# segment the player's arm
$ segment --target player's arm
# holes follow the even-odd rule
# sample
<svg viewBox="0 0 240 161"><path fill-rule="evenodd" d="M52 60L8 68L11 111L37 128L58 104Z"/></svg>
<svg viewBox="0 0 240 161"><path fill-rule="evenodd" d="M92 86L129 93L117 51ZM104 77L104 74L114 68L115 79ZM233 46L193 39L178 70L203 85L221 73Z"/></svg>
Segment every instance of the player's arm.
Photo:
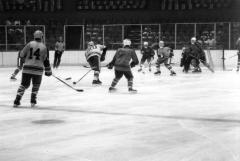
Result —
<svg viewBox="0 0 240 161"><path fill-rule="evenodd" d="M55 45L55 51L57 51L58 47L58 42L56 42Z"/></svg>
<svg viewBox="0 0 240 161"><path fill-rule="evenodd" d="M116 60L116 56L118 55L119 51L120 50L117 50L111 62L107 65L108 69L112 69L114 65Z"/></svg>
<svg viewBox="0 0 240 161"><path fill-rule="evenodd" d="M139 60L138 59L135 51L133 50L131 53L132 62L130 64L131 67L133 67L139 64Z"/></svg>
<svg viewBox="0 0 240 161"><path fill-rule="evenodd" d="M151 47L151 57L154 58L155 53L153 49Z"/></svg>
<svg viewBox="0 0 240 161"><path fill-rule="evenodd" d="M30 44L28 43L23 49L20 53L19 57L22 59L25 59L26 58L28 53L30 50Z"/></svg>
<svg viewBox="0 0 240 161"><path fill-rule="evenodd" d="M49 58L49 51L50 50L46 49L46 53L45 58L43 64L44 62L45 74L47 76L51 76L52 74L50 63Z"/></svg>
<svg viewBox="0 0 240 161"><path fill-rule="evenodd" d="M106 46L102 46L105 47L101 50L103 50L100 60L101 62L105 60L106 53L107 51L107 47Z"/></svg>

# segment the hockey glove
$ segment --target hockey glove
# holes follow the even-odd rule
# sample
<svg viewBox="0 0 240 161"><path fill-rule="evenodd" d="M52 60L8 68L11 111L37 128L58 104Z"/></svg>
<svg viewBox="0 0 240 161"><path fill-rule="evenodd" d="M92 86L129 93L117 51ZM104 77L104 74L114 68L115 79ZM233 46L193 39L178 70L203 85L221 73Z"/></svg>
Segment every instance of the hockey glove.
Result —
<svg viewBox="0 0 240 161"><path fill-rule="evenodd" d="M107 48L106 46L103 50L103 52L100 59L101 62L105 60L106 52L107 52Z"/></svg>
<svg viewBox="0 0 240 161"><path fill-rule="evenodd" d="M131 62L130 65L131 68L135 67L136 63L135 62Z"/></svg>
<svg viewBox="0 0 240 161"><path fill-rule="evenodd" d="M108 69L113 69L113 64L111 63L110 62L107 66Z"/></svg>
<svg viewBox="0 0 240 161"><path fill-rule="evenodd" d="M45 70L45 75L47 76L51 76L52 75L52 71L51 70L47 70L46 72Z"/></svg>

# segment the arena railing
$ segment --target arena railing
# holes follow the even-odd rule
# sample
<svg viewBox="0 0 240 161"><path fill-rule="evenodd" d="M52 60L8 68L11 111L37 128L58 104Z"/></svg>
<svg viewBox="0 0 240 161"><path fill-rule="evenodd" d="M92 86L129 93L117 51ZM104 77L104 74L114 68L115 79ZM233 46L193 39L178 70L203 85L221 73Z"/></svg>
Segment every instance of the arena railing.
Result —
<svg viewBox="0 0 240 161"><path fill-rule="evenodd" d="M148 41L150 45L151 44L156 43L160 40L162 40L174 49L181 49L184 45L189 44L191 37L195 36L196 37L204 42L206 42L210 36L215 42L215 49L220 47L226 49L235 49L235 43L240 35L240 22L214 22L210 23L172 23L150 24L121 24L99 25L64 25L63 29L63 33L64 41L66 45L66 50L84 50L88 41L94 41L94 42L107 45L109 48L114 50L122 46L122 41L124 38L128 38L132 40L133 48L137 49L141 48L144 41ZM46 37L44 25L34 25L30 26L0 26L0 51L18 50L25 44L33 38L33 32L37 29L43 30L45 35L44 38ZM56 40L56 35L47 35L47 45L54 47L54 44L48 44L49 42L56 43L53 41L49 41L49 39Z"/></svg>
<svg viewBox="0 0 240 161"><path fill-rule="evenodd" d="M10 26L4 25L6 26L0 25L0 50L3 51L14 51L22 49L23 46L28 42L33 39L33 35L34 31L39 30L43 31L44 35L44 43L45 41L45 25L8 25Z"/></svg>

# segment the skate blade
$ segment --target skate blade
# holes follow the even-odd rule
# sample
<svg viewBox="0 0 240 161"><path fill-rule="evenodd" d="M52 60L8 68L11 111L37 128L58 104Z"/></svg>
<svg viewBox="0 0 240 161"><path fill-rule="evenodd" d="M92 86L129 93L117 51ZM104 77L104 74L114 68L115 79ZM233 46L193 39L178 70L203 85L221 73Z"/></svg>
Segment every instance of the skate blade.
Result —
<svg viewBox="0 0 240 161"><path fill-rule="evenodd" d="M137 91L129 91L130 94L137 94Z"/></svg>
<svg viewBox="0 0 240 161"><path fill-rule="evenodd" d="M103 84L92 84L92 86L97 87L101 86Z"/></svg>
<svg viewBox="0 0 240 161"><path fill-rule="evenodd" d="M114 93L118 90L111 90L107 91L110 93Z"/></svg>
<svg viewBox="0 0 240 161"><path fill-rule="evenodd" d="M19 105L14 104L13 107L14 108L19 108L21 106Z"/></svg>
<svg viewBox="0 0 240 161"><path fill-rule="evenodd" d="M35 108L36 106L36 104L32 103L31 106L31 108Z"/></svg>

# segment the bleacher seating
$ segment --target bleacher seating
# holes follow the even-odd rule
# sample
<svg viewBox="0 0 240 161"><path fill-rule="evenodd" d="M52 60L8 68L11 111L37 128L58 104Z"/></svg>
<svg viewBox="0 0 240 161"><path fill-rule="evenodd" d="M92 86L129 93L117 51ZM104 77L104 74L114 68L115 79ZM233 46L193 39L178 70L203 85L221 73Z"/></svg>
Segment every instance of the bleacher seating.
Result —
<svg viewBox="0 0 240 161"><path fill-rule="evenodd" d="M160 5L160 9L163 10L184 10L201 9L214 9L223 8L227 8L231 6L233 0L161 0Z"/></svg>
<svg viewBox="0 0 240 161"><path fill-rule="evenodd" d="M146 8L147 2L146 4L146 0L77 0L76 4L77 10L113 10L127 10L138 9L142 9Z"/></svg>
<svg viewBox="0 0 240 161"><path fill-rule="evenodd" d="M27 0L0 0L0 12L9 11L23 11L21 10L28 11L37 12L41 11L46 12L53 12L58 11L63 9L63 0Z"/></svg>

